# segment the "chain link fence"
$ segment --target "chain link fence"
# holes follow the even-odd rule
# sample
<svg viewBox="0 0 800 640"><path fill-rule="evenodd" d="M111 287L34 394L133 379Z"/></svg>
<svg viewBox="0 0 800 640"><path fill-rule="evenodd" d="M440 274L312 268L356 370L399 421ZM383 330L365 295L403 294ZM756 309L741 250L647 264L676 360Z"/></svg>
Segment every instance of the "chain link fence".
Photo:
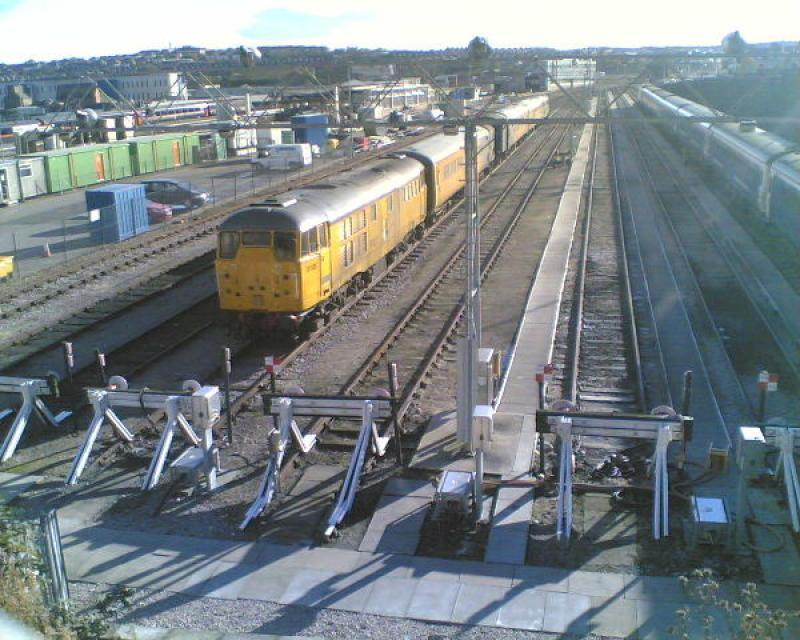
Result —
<svg viewBox="0 0 800 640"><path fill-rule="evenodd" d="M193 174L184 180L177 174L164 179L159 173L142 176L141 180L178 180L181 184L181 193L150 194L147 218L126 222L113 208L87 209L84 192L71 192L58 196L43 196L0 210L5 219L0 236L0 278L24 278L40 270L89 253L98 247L121 242L129 238L166 225L183 223L188 219L204 215L209 207L240 201L244 204L253 200L258 192L268 189L279 190L291 180L327 169L333 164L349 159L352 155L342 149L314 158L311 165L296 170L266 170L247 157L216 162L216 150L201 145L197 152L199 164L185 169ZM4 262L2 256L12 258Z"/></svg>

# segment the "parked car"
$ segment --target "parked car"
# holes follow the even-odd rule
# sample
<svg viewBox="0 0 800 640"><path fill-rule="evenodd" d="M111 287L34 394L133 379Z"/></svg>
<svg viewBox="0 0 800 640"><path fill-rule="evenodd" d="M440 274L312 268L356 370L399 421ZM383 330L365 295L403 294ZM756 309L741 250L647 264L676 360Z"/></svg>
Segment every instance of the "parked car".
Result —
<svg viewBox="0 0 800 640"><path fill-rule="evenodd" d="M173 214L173 210L171 206L150 200L146 200L145 202L149 220L152 223L159 223L171 219Z"/></svg>
<svg viewBox="0 0 800 640"><path fill-rule="evenodd" d="M173 212L178 212L181 208L190 209L202 206L209 200L209 194L194 187L189 183L172 179L150 179L142 181L148 201L172 206Z"/></svg>

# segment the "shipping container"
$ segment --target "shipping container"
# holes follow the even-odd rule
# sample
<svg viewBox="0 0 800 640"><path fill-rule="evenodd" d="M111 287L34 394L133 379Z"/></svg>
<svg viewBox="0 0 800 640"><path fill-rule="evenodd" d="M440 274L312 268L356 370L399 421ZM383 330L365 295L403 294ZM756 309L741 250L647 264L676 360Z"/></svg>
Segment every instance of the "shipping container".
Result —
<svg viewBox="0 0 800 640"><path fill-rule="evenodd" d="M215 135L215 140L217 151L217 160L223 160L227 158L227 147L225 139L217 132Z"/></svg>
<svg viewBox="0 0 800 640"><path fill-rule="evenodd" d="M113 243L125 240L149 229L149 223L147 214L144 185L116 184L86 191L86 203L89 216L92 241L97 244Z"/></svg>
<svg viewBox="0 0 800 640"><path fill-rule="evenodd" d="M292 125L295 130L295 139L297 143L308 143L313 145L317 145L320 149L324 149L328 138L328 128L324 126L305 127L296 125L327 125L329 121L328 114L315 113L317 114L304 114L293 116L291 120Z"/></svg>
<svg viewBox="0 0 800 640"><path fill-rule="evenodd" d="M48 193L59 193L77 187L87 186L112 179L110 152L110 145L104 144L88 145L50 151L45 151L20 157L21 159L42 158L44 163Z"/></svg>
<svg viewBox="0 0 800 640"><path fill-rule="evenodd" d="M71 163L73 187L80 187L92 185L112 179L109 145L90 145L83 147L76 147L66 150Z"/></svg>
<svg viewBox="0 0 800 640"><path fill-rule="evenodd" d="M132 137L127 139L125 144L129 146L133 175L145 175L156 171L156 167L153 143L152 139L148 137Z"/></svg>
<svg viewBox="0 0 800 640"><path fill-rule="evenodd" d="M281 130L281 137L280 144L293 144L296 142L295 133L293 130Z"/></svg>
<svg viewBox="0 0 800 640"><path fill-rule="evenodd" d="M21 158L17 160L18 172L22 199L26 199L47 193L47 185L44 159L35 157L24 159Z"/></svg>
<svg viewBox="0 0 800 640"><path fill-rule="evenodd" d="M197 133L187 133L183 135L184 155L184 164L195 164L200 162L200 135Z"/></svg>
<svg viewBox="0 0 800 640"><path fill-rule="evenodd" d="M156 171L161 171L178 167L184 164L184 145L181 136L158 136L154 138L154 148L156 167Z"/></svg>
<svg viewBox="0 0 800 640"><path fill-rule="evenodd" d="M120 143L118 144L110 145L109 149L111 173L111 179L116 180L134 175L133 174L131 152L128 143Z"/></svg>

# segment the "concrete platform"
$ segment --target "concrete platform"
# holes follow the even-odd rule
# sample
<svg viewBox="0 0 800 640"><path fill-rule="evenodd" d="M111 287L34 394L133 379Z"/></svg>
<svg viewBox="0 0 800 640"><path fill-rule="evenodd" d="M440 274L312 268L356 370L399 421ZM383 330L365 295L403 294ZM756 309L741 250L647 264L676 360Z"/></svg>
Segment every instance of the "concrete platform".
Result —
<svg viewBox="0 0 800 640"><path fill-rule="evenodd" d="M496 415L494 422L494 435L492 440L486 443L485 450L484 467L485 473L505 478L520 477L528 474L535 440L535 423L532 416L508 415ZM475 458L466 454L456 438L456 418L455 411L432 416L409 467L430 471L453 470L475 471Z"/></svg>
<svg viewBox="0 0 800 640"><path fill-rule="evenodd" d="M693 608L691 597L681 589L679 579L562 570L550 568L390 555L306 546L288 546L262 542L246 543L88 527L67 518L62 510L60 517L67 570L70 579L154 588L201 597L236 600L268 601L320 609L324 608L438 622L583 635L593 633L609 637L668 637L662 622L675 620L675 610L688 605ZM800 588L783 587L781 595L791 608L800 606ZM724 638L727 631L725 618L719 611L703 607L702 612L717 619Z"/></svg>
<svg viewBox="0 0 800 640"><path fill-rule="evenodd" d="M572 164L548 243L543 256L521 320L511 358L511 362L503 380L497 407L499 413L533 415L538 407L538 395L535 376L540 367L551 362L556 328L574 233L581 205L583 188L592 134L592 125L585 125Z"/></svg>
<svg viewBox="0 0 800 640"><path fill-rule="evenodd" d="M419 544L422 527L433 497L435 489L430 482L395 478L389 481L373 515L366 533L359 547L359 551L392 553L410 555L414 555Z"/></svg>

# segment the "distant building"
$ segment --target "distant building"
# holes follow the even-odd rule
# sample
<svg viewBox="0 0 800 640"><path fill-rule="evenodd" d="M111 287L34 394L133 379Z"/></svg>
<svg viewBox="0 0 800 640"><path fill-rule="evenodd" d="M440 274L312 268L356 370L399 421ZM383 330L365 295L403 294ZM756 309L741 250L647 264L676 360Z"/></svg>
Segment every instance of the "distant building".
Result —
<svg viewBox="0 0 800 640"><path fill-rule="evenodd" d="M547 61L547 68L551 78L556 80L561 84L568 87L591 84L595 81L596 73L596 62L594 59L572 58L565 59L552 59Z"/></svg>
<svg viewBox="0 0 800 640"><path fill-rule="evenodd" d="M167 99L188 99L188 91L185 77L179 72L156 72L139 75L111 76L106 78L96 78L97 82L86 79L59 79L37 80L0 84L0 97L5 102L12 92L19 92L21 87L28 96L32 103L39 104L55 101L70 102L79 106L106 102L110 98L117 100L127 100L138 103Z"/></svg>
<svg viewBox="0 0 800 640"><path fill-rule="evenodd" d="M416 78L409 78L391 82L371 83L367 84L355 81L342 84L343 99L350 96L354 111L358 112L367 107L379 107L388 111L399 110L405 107L418 107L423 108L429 105L433 96L433 91L430 85L422 83Z"/></svg>

